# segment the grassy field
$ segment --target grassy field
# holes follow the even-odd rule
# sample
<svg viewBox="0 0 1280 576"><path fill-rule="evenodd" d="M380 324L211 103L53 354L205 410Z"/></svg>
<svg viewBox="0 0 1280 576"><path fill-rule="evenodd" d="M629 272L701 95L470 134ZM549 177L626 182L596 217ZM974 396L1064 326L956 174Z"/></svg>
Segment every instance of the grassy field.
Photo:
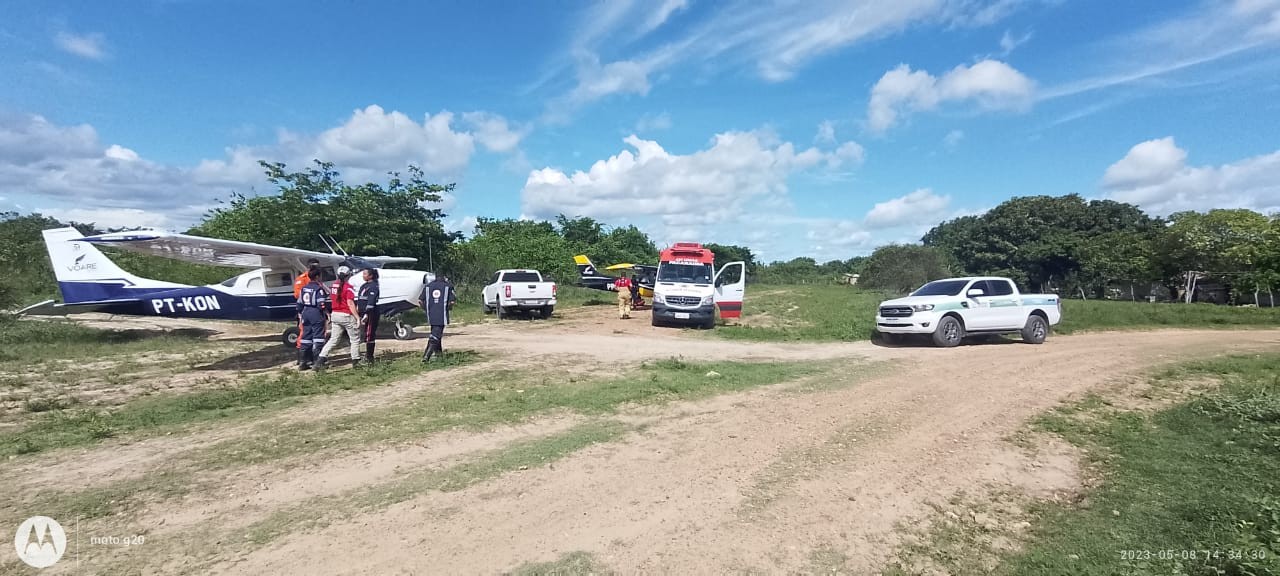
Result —
<svg viewBox="0 0 1280 576"><path fill-rule="evenodd" d="M206 421L255 416L265 411L288 407L304 397L375 386L423 372L473 362L477 356L469 351L449 354L444 362L423 365L415 354L380 362L370 367L313 374L286 370L249 377L236 385L179 394L164 394L135 399L114 410L76 409L50 410L17 431L0 436L0 457L35 453L56 448L82 445L114 436L142 436L171 431L187 425Z"/></svg>
<svg viewBox="0 0 1280 576"><path fill-rule="evenodd" d="M874 319L878 303L890 297L881 293L844 286L785 286L753 285L747 290L743 326L720 326L714 334L726 338L746 340L791 341L845 341L870 339L874 330ZM1063 305L1063 321L1054 331L1065 334L1079 331L1167 328L1280 328L1280 309L1219 306L1208 304L1181 304L1087 300L1064 300Z"/></svg>
<svg viewBox="0 0 1280 576"><path fill-rule="evenodd" d="M1038 427L1059 434L1088 452L1091 466L1101 474L1105 483L1080 506L1043 506L1038 510L1039 522L1025 551L1009 559L1000 571L1010 574L1186 574L1191 575L1280 574L1280 354L1239 356L1187 364L1158 377L1167 383L1212 379L1222 381L1217 389L1153 414L1115 411L1096 401L1045 416Z"/></svg>
<svg viewBox="0 0 1280 576"><path fill-rule="evenodd" d="M149 330L102 330L81 326L67 321L17 320L0 314L0 371L22 366L27 366L49 360L71 360L99 358L108 355L136 354L150 352L188 351L214 345L206 341L208 333L198 330L153 331Z"/></svg>

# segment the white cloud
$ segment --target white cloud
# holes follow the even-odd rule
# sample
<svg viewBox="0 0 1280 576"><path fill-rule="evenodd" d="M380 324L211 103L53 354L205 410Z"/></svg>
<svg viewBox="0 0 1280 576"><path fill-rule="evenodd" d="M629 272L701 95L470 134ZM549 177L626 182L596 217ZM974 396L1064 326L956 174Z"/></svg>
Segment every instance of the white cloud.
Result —
<svg viewBox="0 0 1280 576"><path fill-rule="evenodd" d="M426 114L420 123L401 113L371 106L358 110L339 126L311 135L280 131L275 144L264 146L232 146L221 159L205 159L192 168L152 162L134 150L118 144L104 144L90 125L58 126L37 115L0 115L0 189L37 199L39 207L66 212L72 208L100 215L100 223L114 226L163 221L175 225L191 224L232 191L250 193L252 188L273 189L265 180L257 160L286 162L295 171L310 166L313 159L332 161L348 181L383 181L388 171L403 171L409 163L417 165L433 180L448 180L460 175L474 154L476 141L490 151L515 150L524 131L512 130L504 118L488 113L464 113L462 123L473 127L473 132L454 128L452 113ZM452 208L457 199L446 196L441 206ZM513 157L524 158L518 151Z"/></svg>
<svg viewBox="0 0 1280 576"><path fill-rule="evenodd" d="M1138 205L1150 212L1161 215L1184 210L1206 210L1214 208L1247 208L1267 213L1280 211L1280 151L1253 157L1218 166L1187 166L1187 152L1176 145L1171 137L1136 144L1124 158L1109 167L1103 178L1103 185L1109 198Z"/></svg>
<svg viewBox="0 0 1280 576"><path fill-rule="evenodd" d="M944 144L947 148L952 149L956 148L963 140L966 134L961 130L956 129L949 132L943 139Z"/></svg>
<svg viewBox="0 0 1280 576"><path fill-rule="evenodd" d="M1029 106L1035 89L1034 82L1007 64L994 60L984 60L970 66L960 65L938 78L924 71L913 71L905 64L885 73L872 89L868 109L868 123L873 132L883 132L895 124L901 115L914 111L926 111L935 109L942 103L972 101L986 110L1008 109L1017 110Z"/></svg>
<svg viewBox="0 0 1280 576"><path fill-rule="evenodd" d="M638 36L643 36L662 26L675 13L685 9L688 5L688 0L663 0L657 5L657 9L650 13L648 17L644 22L638 32Z"/></svg>
<svg viewBox="0 0 1280 576"><path fill-rule="evenodd" d="M95 33L79 35L63 31L56 34L54 40L57 46L65 52L84 58L94 60L102 60L106 58L107 54L105 37L101 34Z"/></svg>
<svg viewBox="0 0 1280 576"><path fill-rule="evenodd" d="M35 211L63 222L78 222L95 224L100 229L119 228L146 227L168 228L174 224L168 216L139 209L121 208L86 209L82 208L63 209L59 208L36 208Z"/></svg>
<svg viewBox="0 0 1280 576"><path fill-rule="evenodd" d="M526 133L522 130L513 130L505 118L488 112L469 112L462 115L462 123L470 126L472 131L454 129L454 114L446 110L434 115L425 113L421 124L399 111L386 111L376 104L357 110L342 124L313 136L281 131L274 145L255 147L238 146L228 149L224 159L202 161L194 170L196 179L208 183L245 183L258 181L261 171L257 164L258 159L281 161L297 168L310 164L313 159L329 160L344 169L344 175L350 179L378 179L390 170L402 170L409 164L418 165L427 175L438 178L457 178L468 165L478 142L488 150L498 152L513 151Z"/></svg>
<svg viewBox="0 0 1280 576"><path fill-rule="evenodd" d="M929 225L937 224L949 211L951 196L939 196L930 189L923 188L901 197L878 203L869 211L864 220L866 227L874 229Z"/></svg>
<svg viewBox="0 0 1280 576"><path fill-rule="evenodd" d="M518 129L512 129L507 119L499 115L487 112L468 112L463 114L463 122L471 126L476 140L487 149L494 152L508 152L516 148L528 132L528 128Z"/></svg>
<svg viewBox="0 0 1280 576"><path fill-rule="evenodd" d="M569 96L570 103L579 104L594 101L613 94L647 94L650 88L648 77L651 68L644 62L627 60L617 61L601 66L598 60L593 58L586 61L578 68L578 85Z"/></svg>
<svg viewBox="0 0 1280 576"><path fill-rule="evenodd" d="M736 221L747 212L767 214L787 207L787 179L792 174L824 165L837 167L861 157L860 147L853 143L828 152L813 148L798 151L792 143L779 141L775 135L764 131L722 133L715 136L708 148L687 155L671 154L655 141L629 136L624 141L632 148L595 163L587 170L570 173L550 167L530 172L522 192L522 213L535 218L550 218L560 213L589 216L606 220L648 221L660 229L654 230L660 241L692 238L712 226Z"/></svg>
<svg viewBox="0 0 1280 576"><path fill-rule="evenodd" d="M819 124L817 134L815 137L815 142L819 144L834 144L836 141L836 135L833 121L825 120Z"/></svg>
<svg viewBox="0 0 1280 576"><path fill-rule="evenodd" d="M1000 53L1002 57L1006 57L1019 47L1029 41L1032 37L1032 33L1028 32L1018 36L1014 36L1009 30L1005 30L999 43L1001 49Z"/></svg>
<svg viewBox="0 0 1280 576"><path fill-rule="evenodd" d="M1074 53L1071 59L1073 63L1081 60L1106 63L1089 76L1044 89L1038 94L1041 99L1058 98L1120 86L1127 86L1221 60L1253 50L1273 49L1280 40L1280 0L1224 0L1201 3L1200 7L1179 17L1158 22L1139 30L1125 32ZM1233 66L1229 63L1216 71Z"/></svg>
<svg viewBox="0 0 1280 576"><path fill-rule="evenodd" d="M641 116L637 122L635 128L636 132L643 133L669 130L673 125L671 115L665 111L656 115L645 114Z"/></svg>
<svg viewBox="0 0 1280 576"><path fill-rule="evenodd" d="M653 74L679 64L692 64L710 69L749 66L766 81L783 81L793 76L797 70L818 57L849 46L894 34L917 24L980 26L995 22L1023 3L1019 0L830 0L763 2L732 0L710 5L701 18L680 29L669 41L643 51L626 50L685 7L684 1L642 2L620 0L600 3L590 9L575 30L568 55L559 57L559 63L534 84L534 88L546 85L569 70L576 70L576 85L567 96L572 104L582 104L613 94L648 94ZM602 53L630 55L613 58L613 63L600 67L598 55Z"/></svg>
<svg viewBox="0 0 1280 576"><path fill-rule="evenodd" d="M1145 141L1132 147L1125 157L1110 166L1104 174L1104 185L1110 188L1129 188L1148 185L1167 181L1183 168L1187 155L1185 151L1177 146L1172 136L1160 139Z"/></svg>

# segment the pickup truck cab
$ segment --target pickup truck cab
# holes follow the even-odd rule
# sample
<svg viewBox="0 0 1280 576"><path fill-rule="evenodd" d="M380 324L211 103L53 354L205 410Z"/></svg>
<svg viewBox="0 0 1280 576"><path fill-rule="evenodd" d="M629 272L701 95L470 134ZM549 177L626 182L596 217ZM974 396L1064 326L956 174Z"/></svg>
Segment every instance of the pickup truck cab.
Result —
<svg viewBox="0 0 1280 576"><path fill-rule="evenodd" d="M556 305L557 287L554 282L544 281L540 272L536 270L507 269L495 272L490 283L484 287L482 300L485 313L496 312L500 319L515 312L524 312L537 314L544 318L550 318Z"/></svg>
<svg viewBox="0 0 1280 576"><path fill-rule="evenodd" d="M1025 343L1040 344L1047 338L1051 327L1058 324L1061 318L1060 297L1055 294L1021 294L1013 281L1001 277L968 277L938 280L926 284L906 297L880 303L876 318L876 329L888 343L900 335L915 334L929 334L936 345L945 347L958 346L966 335L1019 333Z"/></svg>

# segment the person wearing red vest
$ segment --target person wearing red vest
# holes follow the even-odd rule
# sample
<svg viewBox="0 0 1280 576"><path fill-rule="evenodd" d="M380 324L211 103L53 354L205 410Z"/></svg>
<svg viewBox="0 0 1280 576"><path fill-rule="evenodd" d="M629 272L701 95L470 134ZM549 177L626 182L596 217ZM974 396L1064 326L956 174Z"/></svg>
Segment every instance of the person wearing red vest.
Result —
<svg viewBox="0 0 1280 576"><path fill-rule="evenodd" d="M614 282L614 286L618 294L618 302L620 319L629 319L630 316L632 296L631 292L632 280L624 273Z"/></svg>
<svg viewBox="0 0 1280 576"><path fill-rule="evenodd" d="M330 335L314 365L317 370L323 370L329 355L345 331L350 342L350 355L353 365L361 365L360 347L361 341L360 320L356 313L357 309L355 292L348 281L354 271L344 263L338 269L338 281L334 284L330 297L331 309L329 329Z"/></svg>

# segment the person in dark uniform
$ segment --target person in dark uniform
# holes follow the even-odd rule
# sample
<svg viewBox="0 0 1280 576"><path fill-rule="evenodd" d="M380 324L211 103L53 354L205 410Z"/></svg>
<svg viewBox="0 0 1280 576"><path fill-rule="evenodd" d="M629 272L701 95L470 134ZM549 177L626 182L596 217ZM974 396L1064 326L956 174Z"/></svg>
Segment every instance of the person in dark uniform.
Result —
<svg viewBox="0 0 1280 576"><path fill-rule="evenodd" d="M369 363L373 362L374 357L376 334L380 318L379 303L380 294L378 270L371 268L363 270L363 278L364 282L360 288L356 302L363 329L363 338L365 345L365 361Z"/></svg>
<svg viewBox="0 0 1280 576"><path fill-rule="evenodd" d="M298 364L300 370L311 369L325 341L325 326L328 319L325 311L328 295L320 280L319 265L313 265L308 269L309 282L300 289L296 305L302 328L299 335Z"/></svg>
<svg viewBox="0 0 1280 576"><path fill-rule="evenodd" d="M427 346L422 361L428 363L437 352L443 357L443 351L442 344L444 329L448 324L449 313L456 299L452 286L445 277L438 277L425 285L421 297L421 302L430 326L430 334Z"/></svg>

